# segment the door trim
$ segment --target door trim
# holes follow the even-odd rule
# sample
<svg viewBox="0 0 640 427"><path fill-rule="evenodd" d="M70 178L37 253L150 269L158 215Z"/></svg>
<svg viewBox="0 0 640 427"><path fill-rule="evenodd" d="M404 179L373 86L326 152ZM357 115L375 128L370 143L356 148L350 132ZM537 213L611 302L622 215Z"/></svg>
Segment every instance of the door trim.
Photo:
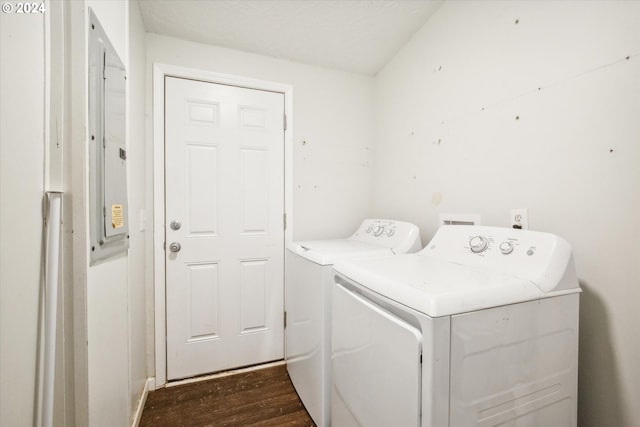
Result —
<svg viewBox="0 0 640 427"><path fill-rule="evenodd" d="M287 119L287 128L284 133L284 208L288 223L284 233L285 247L292 241L293 205L293 131L293 87L290 85L238 76L224 74L165 64L153 64L153 225L153 281L154 285L155 389L167 384L166 335L166 293L164 239L165 209L165 200L164 115L164 81L167 76L198 80L253 89L284 93L284 109Z"/></svg>

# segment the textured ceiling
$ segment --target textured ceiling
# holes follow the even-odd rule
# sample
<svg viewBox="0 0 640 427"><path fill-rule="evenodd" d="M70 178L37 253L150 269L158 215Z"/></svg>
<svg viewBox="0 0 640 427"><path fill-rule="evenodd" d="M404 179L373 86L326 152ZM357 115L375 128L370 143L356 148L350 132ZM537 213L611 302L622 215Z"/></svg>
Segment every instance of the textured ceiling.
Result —
<svg viewBox="0 0 640 427"><path fill-rule="evenodd" d="M147 31L193 41L353 72L375 75L428 19L445 0L217 0L141 0L139 4Z"/></svg>

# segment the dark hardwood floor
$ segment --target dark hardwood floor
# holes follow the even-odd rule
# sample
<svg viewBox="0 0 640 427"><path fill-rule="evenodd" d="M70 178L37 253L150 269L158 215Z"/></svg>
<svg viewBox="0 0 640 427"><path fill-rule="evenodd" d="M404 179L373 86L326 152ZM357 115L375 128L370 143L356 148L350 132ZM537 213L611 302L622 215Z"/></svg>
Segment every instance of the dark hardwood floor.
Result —
<svg viewBox="0 0 640 427"><path fill-rule="evenodd" d="M140 427L159 426L276 426L315 426L301 402L289 378L285 365L272 367L181 385L163 388L149 393L141 418Z"/></svg>

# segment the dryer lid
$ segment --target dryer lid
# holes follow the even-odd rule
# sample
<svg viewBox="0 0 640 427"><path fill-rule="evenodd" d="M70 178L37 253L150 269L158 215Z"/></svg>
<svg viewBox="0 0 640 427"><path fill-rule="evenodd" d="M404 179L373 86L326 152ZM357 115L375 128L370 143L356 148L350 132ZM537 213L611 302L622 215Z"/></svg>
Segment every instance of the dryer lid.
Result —
<svg viewBox="0 0 640 427"><path fill-rule="evenodd" d="M538 299L548 296L529 280L506 274L464 266L415 254L408 254L391 257L380 257L340 261L334 267L335 271L346 279L387 298L432 317L437 317L473 311L498 306Z"/></svg>
<svg viewBox="0 0 640 427"><path fill-rule="evenodd" d="M434 317L460 313L580 291L573 261L570 245L563 239L550 233L481 226L442 226L424 249L418 253L385 258L339 263L334 267L337 272L363 286L407 306Z"/></svg>

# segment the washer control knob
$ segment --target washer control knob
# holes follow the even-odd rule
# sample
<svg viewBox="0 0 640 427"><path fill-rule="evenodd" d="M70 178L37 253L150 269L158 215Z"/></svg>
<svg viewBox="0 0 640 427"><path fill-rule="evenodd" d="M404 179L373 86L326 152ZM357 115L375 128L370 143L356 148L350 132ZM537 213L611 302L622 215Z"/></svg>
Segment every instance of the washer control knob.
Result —
<svg viewBox="0 0 640 427"><path fill-rule="evenodd" d="M366 230L366 233L371 233L373 229L373 227L372 226L368 226Z"/></svg>
<svg viewBox="0 0 640 427"><path fill-rule="evenodd" d="M381 236L384 232L384 227L382 226L376 226L374 229L373 233L375 237Z"/></svg>
<svg viewBox="0 0 640 427"><path fill-rule="evenodd" d="M470 248L473 253L480 253L486 250L488 246L488 241L485 237L481 236L476 236L471 238L469 242Z"/></svg>
<svg viewBox="0 0 640 427"><path fill-rule="evenodd" d="M395 233L395 229L391 228L386 231L387 236L390 237L394 235Z"/></svg>
<svg viewBox="0 0 640 427"><path fill-rule="evenodd" d="M513 243L509 241L505 241L500 244L499 248L502 254L507 255L513 252L514 248Z"/></svg>

